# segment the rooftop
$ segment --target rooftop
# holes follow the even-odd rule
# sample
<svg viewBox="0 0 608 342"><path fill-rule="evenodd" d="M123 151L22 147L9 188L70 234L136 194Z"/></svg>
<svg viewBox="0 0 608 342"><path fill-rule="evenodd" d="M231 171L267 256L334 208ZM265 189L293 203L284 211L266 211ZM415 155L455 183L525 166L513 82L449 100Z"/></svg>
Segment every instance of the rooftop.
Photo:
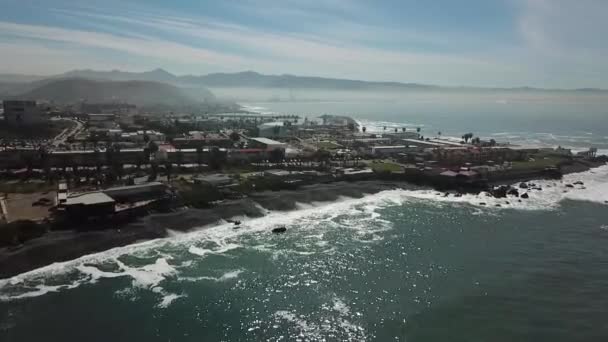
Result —
<svg viewBox="0 0 608 342"><path fill-rule="evenodd" d="M89 193L84 193L71 196L67 198L66 205L90 205L110 203L114 203L116 201L110 197L102 192L91 192Z"/></svg>
<svg viewBox="0 0 608 342"><path fill-rule="evenodd" d="M251 138L249 139L266 145L285 145L285 144L271 139L260 137L254 137L256 138Z"/></svg>

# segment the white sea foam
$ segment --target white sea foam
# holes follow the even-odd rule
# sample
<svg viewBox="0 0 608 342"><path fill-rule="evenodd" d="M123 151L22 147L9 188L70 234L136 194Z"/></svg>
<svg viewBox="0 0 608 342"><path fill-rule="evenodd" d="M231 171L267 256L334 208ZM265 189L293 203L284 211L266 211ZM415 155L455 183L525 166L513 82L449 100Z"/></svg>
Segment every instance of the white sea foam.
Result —
<svg viewBox="0 0 608 342"><path fill-rule="evenodd" d="M608 200L608 165L587 172L567 175L561 181L545 180L534 182L544 190L527 190L530 198L520 200L516 198L498 199L483 195L446 196L433 190L389 190L357 199L347 198L331 203L317 203L308 208L286 212L269 212L265 217L243 220L238 230L229 222L205 229L109 250L104 252L88 255L71 261L54 264L0 281L0 301L32 297L74 288L87 283L94 283L105 278L130 277L134 288L155 289L165 278L179 275L179 268L190 268L192 260L180 260L170 263L170 255L157 250L188 251L197 261L212 254L220 255L243 247L241 237L252 236L258 241L247 247L274 253L293 253L289 250L277 251L272 239L279 238L269 231L275 226L286 226L302 237L317 237L321 241L311 242L306 249L294 251L304 254L312 253L325 245L323 232L318 231L320 226L326 231L336 228L350 229L361 237L361 241L373 243L384 238L380 232L392 229L392 223L381 218L379 210L388 206L398 206L410 201L421 201L434 205L474 205L479 212L486 213L507 209L538 210L549 210L557 208L564 199L589 201L602 204ZM125 255L135 256L140 260L154 260L150 264L136 265L119 258ZM581 180L585 185L565 186Z"/></svg>
<svg viewBox="0 0 608 342"><path fill-rule="evenodd" d="M176 299L187 297L187 296L183 294L165 293L164 294L162 300L157 305L157 307L162 308L166 308L172 304Z"/></svg>

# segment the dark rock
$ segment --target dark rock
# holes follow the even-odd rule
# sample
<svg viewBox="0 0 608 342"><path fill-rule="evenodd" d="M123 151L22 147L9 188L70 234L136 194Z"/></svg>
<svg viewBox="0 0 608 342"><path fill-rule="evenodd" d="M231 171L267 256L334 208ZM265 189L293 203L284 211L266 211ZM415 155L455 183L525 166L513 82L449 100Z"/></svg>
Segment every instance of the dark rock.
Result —
<svg viewBox="0 0 608 342"><path fill-rule="evenodd" d="M506 201L505 204L509 205L511 203L508 201Z"/></svg>
<svg viewBox="0 0 608 342"><path fill-rule="evenodd" d="M491 193L496 198L504 198L507 196L507 192L511 189L510 188L509 186L504 186L504 185L493 189Z"/></svg>
<svg viewBox="0 0 608 342"><path fill-rule="evenodd" d="M583 185L585 184L581 181L577 181L572 184L576 185Z"/></svg>
<svg viewBox="0 0 608 342"><path fill-rule="evenodd" d="M520 197L524 199L528 199L529 197L530 196L526 193L525 193L520 196Z"/></svg>
<svg viewBox="0 0 608 342"><path fill-rule="evenodd" d="M487 204L484 202L480 202L479 205L484 206Z"/></svg>
<svg viewBox="0 0 608 342"><path fill-rule="evenodd" d="M528 185L524 182L523 182L519 184L519 188L523 189L527 189L528 187Z"/></svg>
<svg viewBox="0 0 608 342"><path fill-rule="evenodd" d="M287 228L283 226L281 227L277 227L272 229L272 233L282 233L286 232Z"/></svg>
<svg viewBox="0 0 608 342"><path fill-rule="evenodd" d="M461 193L457 193L456 192L455 197L462 197L462 194Z"/></svg>
<svg viewBox="0 0 608 342"><path fill-rule="evenodd" d="M587 187L584 186L580 187L580 189L587 189L585 188Z"/></svg>
<svg viewBox="0 0 608 342"><path fill-rule="evenodd" d="M507 193L507 195L518 197L519 197L519 191L517 189L513 188L511 188Z"/></svg>
<svg viewBox="0 0 608 342"><path fill-rule="evenodd" d="M565 186L569 188L574 188L574 185L570 184L566 184Z"/></svg>
<svg viewBox="0 0 608 342"><path fill-rule="evenodd" d="M501 205L499 204L494 205L497 207L501 207Z"/></svg>

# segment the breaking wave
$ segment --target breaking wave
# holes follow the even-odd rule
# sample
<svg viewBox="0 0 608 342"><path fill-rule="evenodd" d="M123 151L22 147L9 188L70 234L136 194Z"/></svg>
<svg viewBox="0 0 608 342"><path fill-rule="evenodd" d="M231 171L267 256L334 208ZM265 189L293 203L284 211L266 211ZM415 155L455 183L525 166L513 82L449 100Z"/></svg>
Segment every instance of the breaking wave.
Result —
<svg viewBox="0 0 608 342"><path fill-rule="evenodd" d="M267 216L243 220L239 227L224 221L217 225L188 233L175 234L167 238L148 241L81 257L72 261L57 263L0 281L0 301L7 301L40 296L50 293L73 289L82 285L95 283L107 278L125 278L131 280L131 287L139 291L150 291L158 295L157 307L164 308L185 295L167 292L162 285L169 279L188 281L212 281L223 282L238 278L246 269L232 269L219 276L189 277L182 273L206 261L207 258L219 256L224 257L247 250L271 253L274 259L286 254L298 255L304 258L308 255L318 253L331 253L334 247L327 246L326 235L334 229L341 229L352 233L353 239L365 243L376 243L384 238L383 232L393 229L393 223L383 218L381 209L417 202L426 205L461 205L474 206L480 214L503 210L554 210L565 200L587 201L602 204L608 204L608 166L603 166L586 172L567 175L561 180L543 180L533 182L543 190L519 190L530 194L528 199L513 197L500 199L489 197L485 194L459 196L430 190L388 190L356 199L342 198L336 202L297 204L298 210L290 211L268 211ZM284 237L274 235L269 231L276 226L288 226L288 236L296 236L298 243L281 248L276 242ZM333 307L340 310L347 310L343 304L336 300ZM279 318L288 320L289 314L280 312Z"/></svg>

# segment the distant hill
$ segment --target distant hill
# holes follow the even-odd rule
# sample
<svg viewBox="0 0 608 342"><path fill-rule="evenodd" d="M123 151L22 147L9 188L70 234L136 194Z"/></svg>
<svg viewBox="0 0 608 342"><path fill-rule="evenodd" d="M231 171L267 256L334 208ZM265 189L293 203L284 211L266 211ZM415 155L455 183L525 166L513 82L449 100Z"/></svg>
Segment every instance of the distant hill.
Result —
<svg viewBox="0 0 608 342"><path fill-rule="evenodd" d="M178 77L160 68L153 70L139 73L135 72L126 72L117 70L107 71L96 71L88 69L82 70L73 70L57 76L59 78L82 78L96 80L127 81L151 81L167 83L178 83Z"/></svg>
<svg viewBox="0 0 608 342"><path fill-rule="evenodd" d="M408 91L437 91L460 92L515 92L519 93L540 92L555 92L572 91L580 93L608 93L607 90L592 88L570 89L549 89L525 87L501 88L463 87L450 87L413 83L389 82L378 82L344 79L289 75L266 75L251 71L231 73L215 73L204 75L189 75L177 76L162 69L157 69L144 72L127 72L118 70L100 71L87 69L83 70L75 70L47 78L36 76L8 74L0 74L0 95L12 94L32 90L36 86L54 80L70 78L76 78L103 81L144 81L168 83L186 89L190 92L208 92L207 88L280 88L333 90ZM28 80L35 82L23 83Z"/></svg>
<svg viewBox="0 0 608 342"><path fill-rule="evenodd" d="M189 105L201 102L205 99L214 99L213 93L206 91L197 98L188 92L169 84L150 81L100 81L76 78L60 79L51 81L18 96L20 98L38 100L47 100L59 103L73 103L82 101L95 102L124 102L142 106L160 105L171 106L178 106Z"/></svg>

